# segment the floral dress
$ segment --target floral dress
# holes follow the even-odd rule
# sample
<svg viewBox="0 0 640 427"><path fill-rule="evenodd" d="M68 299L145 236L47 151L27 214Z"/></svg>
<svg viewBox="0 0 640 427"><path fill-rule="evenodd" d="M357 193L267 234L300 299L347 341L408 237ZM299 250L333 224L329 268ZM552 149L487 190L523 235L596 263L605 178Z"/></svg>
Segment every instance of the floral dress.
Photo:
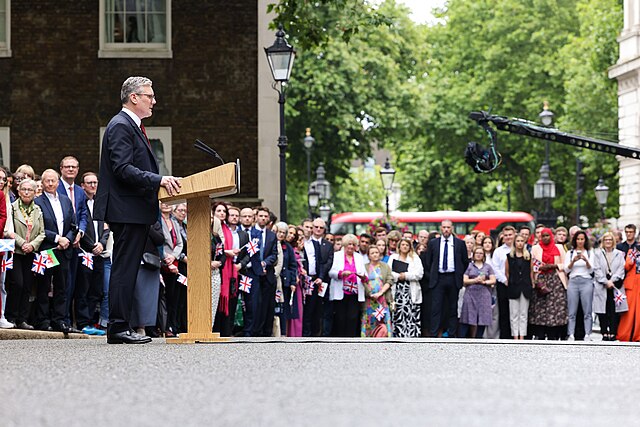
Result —
<svg viewBox="0 0 640 427"><path fill-rule="evenodd" d="M381 323L385 325L387 330L387 337L391 337L392 332L390 311L384 293L376 301L366 297L364 304L364 309L362 317L361 333L361 337L370 337L377 326ZM380 292L384 284L381 273L380 267L369 266L368 277L368 281L363 283L369 290L371 294Z"/></svg>

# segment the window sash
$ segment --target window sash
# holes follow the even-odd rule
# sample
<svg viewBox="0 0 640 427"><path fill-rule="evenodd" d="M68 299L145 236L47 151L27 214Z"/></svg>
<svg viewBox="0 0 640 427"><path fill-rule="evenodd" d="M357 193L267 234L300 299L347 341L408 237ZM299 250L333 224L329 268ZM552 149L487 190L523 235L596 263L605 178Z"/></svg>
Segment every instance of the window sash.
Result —
<svg viewBox="0 0 640 427"><path fill-rule="evenodd" d="M139 47L144 48L165 47L167 43L167 5L166 0L105 0L104 21L104 27L105 45L112 47L125 45L130 48Z"/></svg>

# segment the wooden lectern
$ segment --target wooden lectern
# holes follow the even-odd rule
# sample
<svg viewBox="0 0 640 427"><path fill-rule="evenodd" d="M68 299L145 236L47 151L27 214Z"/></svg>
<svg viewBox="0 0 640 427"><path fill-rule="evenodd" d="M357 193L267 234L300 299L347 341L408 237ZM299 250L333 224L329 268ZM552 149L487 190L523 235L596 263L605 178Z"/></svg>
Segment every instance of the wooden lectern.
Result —
<svg viewBox="0 0 640 427"><path fill-rule="evenodd" d="M237 192L239 172L239 166L235 163L228 163L181 179L181 193L170 197L162 186L158 195L160 200L165 203L172 204L182 203L186 200L188 207L188 220L187 237L189 244L187 275L187 288L188 332L180 334L178 338L167 339L166 343L187 343L227 341L216 333L212 333L212 309L211 305L212 297L210 264L211 260L211 197L219 197Z"/></svg>

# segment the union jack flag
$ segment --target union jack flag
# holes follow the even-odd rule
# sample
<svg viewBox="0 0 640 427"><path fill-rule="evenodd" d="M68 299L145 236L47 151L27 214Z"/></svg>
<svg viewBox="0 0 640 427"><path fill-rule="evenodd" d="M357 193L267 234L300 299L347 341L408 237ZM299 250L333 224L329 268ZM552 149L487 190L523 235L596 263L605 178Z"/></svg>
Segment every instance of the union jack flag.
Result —
<svg viewBox="0 0 640 427"><path fill-rule="evenodd" d="M356 283L345 281L343 288L345 291L353 293L357 293L358 289L358 287Z"/></svg>
<svg viewBox="0 0 640 427"><path fill-rule="evenodd" d="M38 273L36 274L44 275L46 268L46 261L45 257L40 254L35 254L34 260L32 266L31 271Z"/></svg>
<svg viewBox="0 0 640 427"><path fill-rule="evenodd" d="M252 256L259 252L259 247L257 239L255 239L253 240L248 242L246 246L247 248L248 253Z"/></svg>
<svg viewBox="0 0 640 427"><path fill-rule="evenodd" d="M91 270L93 270L93 256L91 253L85 252L84 251L78 255L82 258L82 264Z"/></svg>
<svg viewBox="0 0 640 427"><path fill-rule="evenodd" d="M222 255L223 251L223 247L222 243L217 243L219 244L216 244L215 252L215 256L217 256Z"/></svg>
<svg viewBox="0 0 640 427"><path fill-rule="evenodd" d="M15 249L15 239L0 239L0 252L13 252Z"/></svg>
<svg viewBox="0 0 640 427"><path fill-rule="evenodd" d="M183 285L187 286L187 276L180 274L179 274L177 278L177 282L183 284Z"/></svg>
<svg viewBox="0 0 640 427"><path fill-rule="evenodd" d="M275 299L276 303L279 302L283 301L283 294L281 290L276 290Z"/></svg>
<svg viewBox="0 0 640 427"><path fill-rule="evenodd" d="M4 272L10 269L13 269L13 256L7 259L3 259L0 264L0 271Z"/></svg>
<svg viewBox="0 0 640 427"><path fill-rule="evenodd" d="M305 276L304 280L305 282L304 295L312 295L314 288L314 284L309 276Z"/></svg>
<svg viewBox="0 0 640 427"><path fill-rule="evenodd" d="M626 299L626 295L625 295L620 291L616 292L615 291L614 301L616 306L620 306Z"/></svg>
<svg viewBox="0 0 640 427"><path fill-rule="evenodd" d="M244 292L246 293L250 293L251 288L252 284L252 280L250 277L246 276L240 276L242 277L239 282L239 289Z"/></svg>
<svg viewBox="0 0 640 427"><path fill-rule="evenodd" d="M542 266L542 262L539 260L534 258L533 261L533 272L537 272L536 273L540 271L540 267Z"/></svg>
<svg viewBox="0 0 640 427"><path fill-rule="evenodd" d="M374 315L377 320L380 321L385 317L385 309L383 306L379 306L374 312Z"/></svg>

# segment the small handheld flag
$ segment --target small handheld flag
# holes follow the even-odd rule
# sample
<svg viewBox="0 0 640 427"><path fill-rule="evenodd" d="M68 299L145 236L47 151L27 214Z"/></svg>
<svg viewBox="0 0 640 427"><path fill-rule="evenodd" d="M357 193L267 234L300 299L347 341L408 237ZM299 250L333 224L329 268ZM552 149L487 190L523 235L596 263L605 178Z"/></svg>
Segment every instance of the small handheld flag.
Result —
<svg viewBox="0 0 640 427"><path fill-rule="evenodd" d="M246 293L250 293L251 288L252 280L250 277L246 276L242 276L242 277L239 282L239 289L244 292Z"/></svg>
<svg viewBox="0 0 640 427"><path fill-rule="evenodd" d="M13 269L13 256L7 259L2 259L1 263L0 264L0 271L4 272L10 269Z"/></svg>
<svg viewBox="0 0 640 427"><path fill-rule="evenodd" d="M46 267L47 269L45 256L44 256L40 254L35 254L34 260L32 266L31 271L38 273L36 274L44 275L46 269Z"/></svg>
<svg viewBox="0 0 640 427"><path fill-rule="evenodd" d="M188 283L187 276L180 274L179 273L177 280L177 282L183 284L181 285L187 286L187 281Z"/></svg>

